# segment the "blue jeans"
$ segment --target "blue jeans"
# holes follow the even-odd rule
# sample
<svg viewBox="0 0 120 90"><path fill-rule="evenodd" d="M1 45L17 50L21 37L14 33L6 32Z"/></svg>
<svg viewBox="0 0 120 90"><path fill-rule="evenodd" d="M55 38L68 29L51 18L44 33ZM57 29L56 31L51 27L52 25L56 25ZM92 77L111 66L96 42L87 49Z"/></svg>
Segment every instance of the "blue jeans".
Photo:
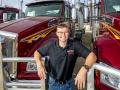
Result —
<svg viewBox="0 0 120 90"><path fill-rule="evenodd" d="M58 82L54 81L56 80L51 77L49 77L48 84L48 90L74 90L74 81L75 80L71 79L64 84L62 84Z"/></svg>

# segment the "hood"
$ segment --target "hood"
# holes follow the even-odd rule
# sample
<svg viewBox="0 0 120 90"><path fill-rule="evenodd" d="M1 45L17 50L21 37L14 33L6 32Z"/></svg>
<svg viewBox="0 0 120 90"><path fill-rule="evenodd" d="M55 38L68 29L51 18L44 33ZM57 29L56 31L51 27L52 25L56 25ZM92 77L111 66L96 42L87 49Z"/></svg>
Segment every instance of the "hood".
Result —
<svg viewBox="0 0 120 90"><path fill-rule="evenodd" d="M53 20L51 19L56 19L56 17L45 17L41 16L43 17L29 17L21 19L15 21L11 21L4 23L3 22L0 26L0 30L2 31L6 31L15 33L19 33L25 30L32 29L37 26L48 21Z"/></svg>
<svg viewBox="0 0 120 90"><path fill-rule="evenodd" d="M98 38L96 42L98 42L96 44L98 48L98 59L102 62L106 63L111 66L115 68L120 69L120 62L119 64L120 56L120 44L117 42L120 42L112 38L108 37L109 38L103 37L99 37L101 38Z"/></svg>
<svg viewBox="0 0 120 90"><path fill-rule="evenodd" d="M111 14L107 14L117 19L120 19L120 13L109 13Z"/></svg>
<svg viewBox="0 0 120 90"><path fill-rule="evenodd" d="M104 16L109 19L107 22L107 23L112 24L112 25L116 30L120 31L120 12L116 12L112 13L109 13Z"/></svg>

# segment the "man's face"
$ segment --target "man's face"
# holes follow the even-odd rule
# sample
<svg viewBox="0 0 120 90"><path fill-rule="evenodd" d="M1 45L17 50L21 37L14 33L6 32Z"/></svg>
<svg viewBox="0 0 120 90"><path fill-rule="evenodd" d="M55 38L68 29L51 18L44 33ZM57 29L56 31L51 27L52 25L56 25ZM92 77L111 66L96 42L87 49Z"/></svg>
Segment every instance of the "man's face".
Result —
<svg viewBox="0 0 120 90"><path fill-rule="evenodd" d="M68 40L69 36L69 29L67 28L57 28L56 34L59 40L59 41L64 42L66 42Z"/></svg>

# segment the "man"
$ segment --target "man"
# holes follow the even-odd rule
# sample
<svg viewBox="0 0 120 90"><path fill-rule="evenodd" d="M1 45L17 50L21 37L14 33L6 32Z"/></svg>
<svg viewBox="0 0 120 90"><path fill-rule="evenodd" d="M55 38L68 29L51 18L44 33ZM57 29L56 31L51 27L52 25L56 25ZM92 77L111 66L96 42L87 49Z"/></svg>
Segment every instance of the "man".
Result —
<svg viewBox="0 0 120 90"><path fill-rule="evenodd" d="M74 90L73 85L74 87L74 80L75 80L75 85L77 85L77 88L80 89L84 88L85 86L86 79L86 75L89 69L96 61L96 55L92 52L90 51L79 42L81 41L74 40L70 40L69 37L70 31L69 27L65 24L59 24L57 27L56 34L58 38L58 40L53 41L49 42L43 47L35 51L34 56L34 58L36 62L38 71L38 75L40 78L41 79L45 79L47 71L46 70L41 61L41 57L45 56L49 56L50 62L50 68L49 66L50 71L48 72L49 76L48 84L49 88L49 90ZM82 66L77 75L75 79L74 79L72 79L72 75L76 60L78 56L86 58L85 64Z"/></svg>

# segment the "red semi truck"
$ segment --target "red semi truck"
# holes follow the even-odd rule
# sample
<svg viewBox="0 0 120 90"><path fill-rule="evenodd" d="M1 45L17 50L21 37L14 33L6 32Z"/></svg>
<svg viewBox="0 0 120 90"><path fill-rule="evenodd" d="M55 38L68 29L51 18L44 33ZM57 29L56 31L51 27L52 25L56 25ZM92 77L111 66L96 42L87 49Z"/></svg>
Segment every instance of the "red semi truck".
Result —
<svg viewBox="0 0 120 90"><path fill-rule="evenodd" d="M27 4L26 14L25 12L26 17L21 19L16 20L6 23L2 23L0 26L0 39L2 42L2 49L3 57L32 57L35 50L43 46L47 43L48 40L52 40L56 38L55 32L56 28L57 25L63 22L71 25L71 29L73 30L73 27L75 30L74 24L73 24L71 15L72 7L70 3L63 0L40 0L37 2L38 1L31 3ZM20 63L5 64L4 67L8 66L6 71L9 71L7 76L6 77L10 76L9 75L13 77L14 76L16 81L17 80L39 80L36 70L36 64L32 62L27 63L23 62L18 62ZM12 68L10 71L9 67L13 67ZM74 33L70 33L72 34ZM70 35L72 36L74 35ZM24 82L26 81L22 81ZM31 81L27 81L29 82Z"/></svg>
<svg viewBox="0 0 120 90"><path fill-rule="evenodd" d="M99 7L100 11L100 15L101 19L99 23L99 29L97 31L96 36L95 34L93 45L94 43L94 49L98 58L98 63L102 64L103 65L108 67L112 67L114 69L120 70L120 61L119 63L120 57L120 1L118 0L100 0L100 3ZM95 76L96 74L95 78L96 90L120 90L120 78L117 77L110 74L104 73L105 72L96 71Z"/></svg>
<svg viewBox="0 0 120 90"><path fill-rule="evenodd" d="M19 13L19 9L7 6L3 7L0 7L0 23L1 23L12 20L18 19Z"/></svg>

